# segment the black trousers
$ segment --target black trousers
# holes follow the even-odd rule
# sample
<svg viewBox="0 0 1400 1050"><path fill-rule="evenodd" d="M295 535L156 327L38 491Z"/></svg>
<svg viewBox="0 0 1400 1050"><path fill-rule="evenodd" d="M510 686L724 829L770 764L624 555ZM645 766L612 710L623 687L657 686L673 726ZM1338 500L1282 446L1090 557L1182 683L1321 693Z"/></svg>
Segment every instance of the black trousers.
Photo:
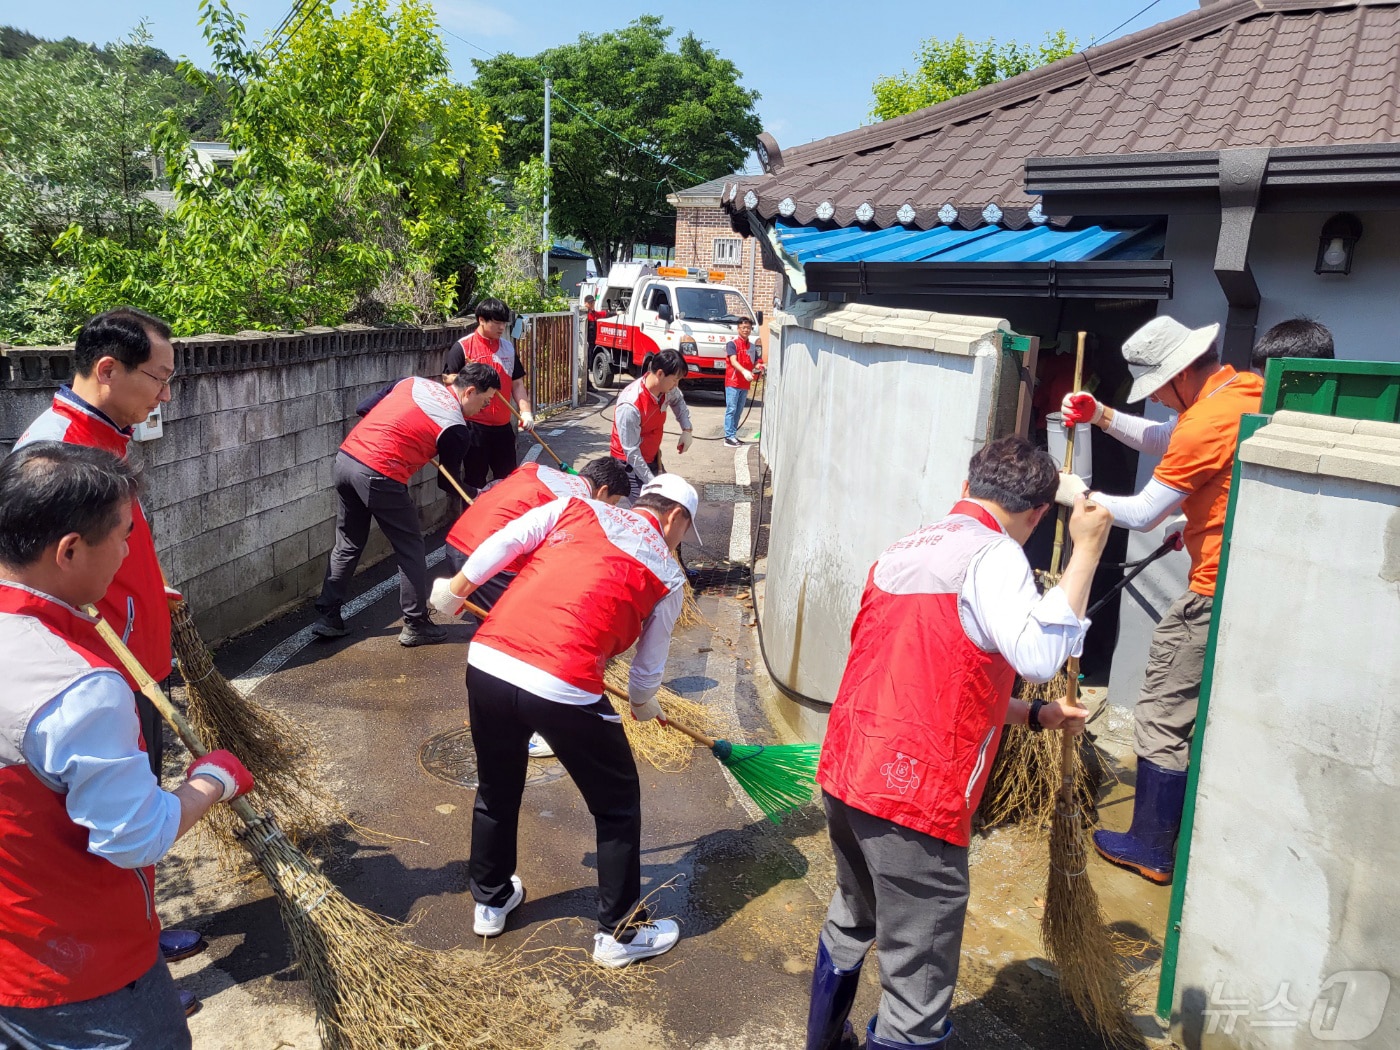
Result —
<svg viewBox="0 0 1400 1050"><path fill-rule="evenodd" d="M630 463L625 460L620 459L616 461L621 463L628 476L629 484L629 499L634 502L639 496L643 483L639 475L635 473ZM659 453L648 465L654 475L665 471Z"/></svg>
<svg viewBox="0 0 1400 1050"><path fill-rule="evenodd" d="M596 824L600 930L613 933L633 914L640 898L640 786L634 759L619 718L606 697L587 707L549 701L469 665L467 672L469 712L479 780L473 817L469 867L470 892L477 903L501 907L513 893L509 877L516 872L518 822L528 763L527 742L533 732L541 733L581 793Z"/></svg>
<svg viewBox="0 0 1400 1050"><path fill-rule="evenodd" d="M158 782L160 782L162 772L164 739L163 735L165 722L151 701L142 692L136 692L135 697L139 725L151 769Z"/></svg>
<svg viewBox="0 0 1400 1050"><path fill-rule="evenodd" d="M489 612L500 599L516 577L515 573L500 572L483 583L472 592L469 600L474 604ZM467 620L468 628L468 641L480 626L480 622L474 615ZM449 543L447 550L452 553L455 550Z"/></svg>
<svg viewBox="0 0 1400 1050"><path fill-rule="evenodd" d="M480 490L487 484L488 471L497 481L503 479L518 467L515 429L509 425L486 425L469 420L465 423L472 437L471 447L463 460L462 481L467 485Z"/></svg>

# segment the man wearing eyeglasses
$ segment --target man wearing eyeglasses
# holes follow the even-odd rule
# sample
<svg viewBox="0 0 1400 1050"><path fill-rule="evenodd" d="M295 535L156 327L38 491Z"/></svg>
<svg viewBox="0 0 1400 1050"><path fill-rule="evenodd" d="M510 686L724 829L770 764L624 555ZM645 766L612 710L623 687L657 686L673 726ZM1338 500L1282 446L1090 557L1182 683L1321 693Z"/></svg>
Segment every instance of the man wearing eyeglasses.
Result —
<svg viewBox="0 0 1400 1050"><path fill-rule="evenodd" d="M52 440L100 448L125 459L133 428L171 398L170 383L176 370L170 327L160 319L127 306L92 317L79 332L73 352L74 378L56 392L52 406L34 420L14 447L37 441ZM132 502L133 528L128 540L129 550L98 608L147 671L157 682L171 675L172 656L170 603L180 596L167 588L156 554L152 531L139 502ZM103 653L113 667L122 672L135 694L142 735L153 773L161 778L162 720L114 655ZM160 933L161 949L167 961L194 955L205 947L204 939L195 931L165 929ZM197 998L182 989L180 997L188 1014L198 1007Z"/></svg>

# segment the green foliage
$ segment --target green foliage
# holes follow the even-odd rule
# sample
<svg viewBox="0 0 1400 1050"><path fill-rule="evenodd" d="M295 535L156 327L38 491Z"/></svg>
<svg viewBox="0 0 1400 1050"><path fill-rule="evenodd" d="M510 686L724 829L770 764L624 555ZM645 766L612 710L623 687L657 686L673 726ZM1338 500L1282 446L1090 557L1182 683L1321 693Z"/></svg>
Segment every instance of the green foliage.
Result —
<svg viewBox="0 0 1400 1050"><path fill-rule="evenodd" d="M60 238L60 248L77 257L80 273L58 285L60 299L85 314L121 300L168 318L178 334L362 322L429 322L449 312L483 254L490 199L484 180L496 163L499 132L467 89L453 83L427 0L404 0L391 10L386 0L357 0L339 16L330 4L317 5L289 42L265 52L247 43L243 22L223 0L202 0L201 22L215 61L211 74L181 63L180 74L207 94L219 94L229 111L220 136L238 153L230 169L201 168L178 119L164 121L156 135L177 205L153 245L132 246L77 225Z"/></svg>
<svg viewBox="0 0 1400 1050"><path fill-rule="evenodd" d="M497 297L517 312L546 312L566 309L569 301L561 289L558 274L552 277L547 288L541 285L543 196L550 174L538 156L520 164L509 183L494 199L490 211L491 244L476 285L475 298Z"/></svg>
<svg viewBox="0 0 1400 1050"><path fill-rule="evenodd" d="M741 167L762 126L753 108L759 95L740 86L740 70L690 33L679 39L675 51L668 47L673 31L655 16L644 16L615 32L582 35L577 41L528 58L507 54L474 63L477 73L473 88L487 101L492 117L506 129L501 158L510 171L543 151L543 75L548 72L560 97L552 108L552 224L564 233L581 238L590 254L604 267L639 242L674 243L674 210L664 198L676 189L725 175ZM599 123L645 149L646 153L616 138ZM571 108L564 99L586 108L592 120Z"/></svg>
<svg viewBox="0 0 1400 1050"><path fill-rule="evenodd" d="M919 64L913 72L903 71L899 75L879 78L873 85L875 102L871 116L884 120L903 115L973 91L1076 53L1077 45L1062 29L1048 34L1039 46L1011 42L999 45L994 38L973 42L960 33L951 42L932 38L924 41L918 53Z"/></svg>
<svg viewBox="0 0 1400 1050"><path fill-rule="evenodd" d="M84 46L37 44L16 58L0 60L0 338L12 342L63 341L77 319L48 295L48 284L72 263L56 243L64 231L75 224L130 251L148 246L160 221L159 210L144 194L153 188L151 133L158 120L183 120L186 110L167 108L176 96L169 77L145 67L149 52L148 37L142 25L123 44L111 45L103 55Z"/></svg>

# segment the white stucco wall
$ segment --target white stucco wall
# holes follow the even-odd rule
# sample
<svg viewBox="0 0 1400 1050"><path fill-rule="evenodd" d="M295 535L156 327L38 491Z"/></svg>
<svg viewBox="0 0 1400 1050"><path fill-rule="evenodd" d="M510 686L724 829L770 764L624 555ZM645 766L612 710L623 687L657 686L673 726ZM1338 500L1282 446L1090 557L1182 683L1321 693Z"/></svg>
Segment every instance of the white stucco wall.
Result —
<svg viewBox="0 0 1400 1050"><path fill-rule="evenodd" d="M1330 1045L1387 1049L1400 1045L1400 993L1385 999L1400 970L1400 904L1393 889L1400 860L1400 426L1282 413L1241 448L1242 468L1201 765L1173 1009L1178 1043L1189 1047L1276 1050Z"/></svg>
<svg viewBox="0 0 1400 1050"><path fill-rule="evenodd" d="M1287 214L1264 213L1256 217L1249 256L1261 295L1258 336L1276 323L1302 314L1326 324L1333 333L1339 359L1400 361L1400 212L1359 213L1363 228L1350 276L1318 275L1313 272L1320 229L1332 212ZM1167 557L1144 572L1125 593L1108 698L1121 707L1132 708L1138 696L1153 628L1172 601L1185 591L1189 561L1183 555ZM1172 215L1168 224L1165 257L1173 261L1174 297L1158 309L1193 327L1225 321L1228 307L1213 270L1219 227L1218 214ZM1133 535L1127 552L1130 559L1142 557L1160 544L1160 533ZM1138 489L1149 479L1157 461L1143 455L1139 465ZM1165 418L1165 411L1154 406L1149 410Z"/></svg>
<svg viewBox="0 0 1400 1050"><path fill-rule="evenodd" d="M829 703L836 693L849 648L849 633L870 564L887 544L946 513L958 496L970 457L984 443L994 408L1001 321L849 304L797 303L793 312L773 318L781 334L772 340L761 449L771 470L774 495L762 621L765 648L775 675L794 690Z"/></svg>

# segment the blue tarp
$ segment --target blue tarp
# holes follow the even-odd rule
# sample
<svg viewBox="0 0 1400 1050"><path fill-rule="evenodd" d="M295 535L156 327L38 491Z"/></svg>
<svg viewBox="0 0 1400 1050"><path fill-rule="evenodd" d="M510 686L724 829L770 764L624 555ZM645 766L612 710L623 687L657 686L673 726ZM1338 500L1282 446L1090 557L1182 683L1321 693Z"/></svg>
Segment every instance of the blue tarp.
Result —
<svg viewBox="0 0 1400 1050"><path fill-rule="evenodd" d="M783 247L803 265L812 262L1074 262L1101 259L1160 259L1163 239L1159 228L1107 229L1096 226L1074 231L1042 226L1013 231L992 225L969 231L943 226L925 231L899 227L875 230L852 227L825 230L811 227L786 226L779 223L776 229Z"/></svg>

